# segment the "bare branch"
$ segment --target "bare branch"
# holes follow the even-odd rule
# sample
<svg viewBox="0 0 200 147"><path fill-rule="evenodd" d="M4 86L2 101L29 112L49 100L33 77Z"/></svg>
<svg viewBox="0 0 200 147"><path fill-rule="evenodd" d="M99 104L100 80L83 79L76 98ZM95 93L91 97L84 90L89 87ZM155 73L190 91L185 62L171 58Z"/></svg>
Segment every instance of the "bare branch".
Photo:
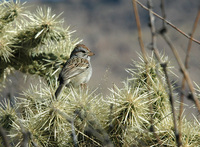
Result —
<svg viewBox="0 0 200 147"><path fill-rule="evenodd" d="M169 97L171 105L172 113L173 113L173 117L174 129L176 140L178 147L182 146L181 145L181 143L179 141L179 134L177 126L176 117L174 102L173 93L172 95L173 91L172 93L172 87L168 76L167 69L167 63L163 63L165 64L162 64L163 70L165 75L166 81L168 85L169 93Z"/></svg>
<svg viewBox="0 0 200 147"><path fill-rule="evenodd" d="M171 106L172 111L173 115L174 130L176 142L178 147L180 147L182 144L179 132L178 131L177 123L176 119L176 115L174 103L174 100L172 92L172 87L168 76L167 69L167 64L162 64L162 65L165 75L169 90L169 95ZM164 0L161 0L161 5L162 17L164 18L163 20L163 24L162 28L160 32L162 35L166 35L167 28L166 26L165 19L166 21L165 6Z"/></svg>
<svg viewBox="0 0 200 147"><path fill-rule="evenodd" d="M142 34L141 29L140 20L137 7L136 2L136 0L132 0L134 11L136 21L138 33L138 37L141 49L145 63L147 64L147 56L144 46L142 38Z"/></svg>
<svg viewBox="0 0 200 147"><path fill-rule="evenodd" d="M197 40L184 32L178 28L170 22L165 19L156 13L150 10L145 6L143 4L136 0L133 1L135 1L143 8L148 11L151 11L152 15L153 14L160 19L164 21L166 21L164 22L173 28L186 37L190 39L195 42L195 43L200 44L200 41L198 40Z"/></svg>
<svg viewBox="0 0 200 147"><path fill-rule="evenodd" d="M186 80L184 76L183 75L181 88L180 101L179 116L179 126L180 140L181 138L181 134L182 118L183 109L184 97L184 93L183 93L185 89L185 84ZM191 50L192 41L190 38L188 45L186 56L185 61L185 68L188 69L189 55L189 54ZM195 21L193 27L191 35L191 39L192 38L196 29L198 21L199 21L200 15L200 8L199 8Z"/></svg>
<svg viewBox="0 0 200 147"><path fill-rule="evenodd" d="M189 54L191 50L192 43L192 39L190 39L188 45L186 56L185 61L185 66L188 70L189 55ZM194 34L195 31L200 17L200 8L199 8L195 21L193 27L191 35L191 38L193 38Z"/></svg>
<svg viewBox="0 0 200 147"><path fill-rule="evenodd" d="M152 49L154 52L156 58L159 62L160 64L162 62L160 56L159 52L156 45L157 38L156 37L155 21L155 18L153 14L152 14L152 1L150 0L148 0L148 5L150 11L149 12L150 22L150 26L152 37Z"/></svg>
<svg viewBox="0 0 200 147"><path fill-rule="evenodd" d="M150 11L149 12L150 26L152 37L152 50L153 50L156 57L160 64L161 62L160 56L158 50L156 46L156 32L155 25L154 21L155 23L155 18L152 14L151 11ZM162 143L160 139L155 130L154 123L153 115L153 111L152 104L150 105L151 121L151 129L159 144L161 145ZM150 0L148 0L147 4L148 4L149 9L151 10L152 8L152 1Z"/></svg>
<svg viewBox="0 0 200 147"><path fill-rule="evenodd" d="M104 130L96 120L86 120L88 121L88 125L86 126L85 131L89 133L90 134L91 134L97 138L102 142L103 146L110 147L114 147L114 146L111 140L110 139L109 135ZM74 112L77 116L83 120L87 119L84 117L86 116L83 116L80 112L80 110L75 110L75 112ZM97 128L94 128L93 124L97 125Z"/></svg>
<svg viewBox="0 0 200 147"><path fill-rule="evenodd" d="M192 99L193 99L198 110L200 113L200 106L199 101L196 96L195 93L194 87L192 83L191 79L188 72L185 67L181 60L181 58L180 58L178 53L176 49L172 44L171 41L168 36L164 33L163 35L162 33L162 36L171 49L181 69L181 71L183 74L188 84L189 88L191 92Z"/></svg>

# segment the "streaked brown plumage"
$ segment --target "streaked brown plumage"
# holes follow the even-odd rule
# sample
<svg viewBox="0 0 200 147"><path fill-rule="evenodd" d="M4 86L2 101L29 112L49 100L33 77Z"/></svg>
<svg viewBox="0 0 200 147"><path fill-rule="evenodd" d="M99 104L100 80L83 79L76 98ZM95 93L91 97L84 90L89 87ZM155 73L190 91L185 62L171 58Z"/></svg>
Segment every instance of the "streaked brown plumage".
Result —
<svg viewBox="0 0 200 147"><path fill-rule="evenodd" d="M64 87L70 83L74 86L78 86L81 84L86 84L89 80L92 74L92 69L90 61L90 56L92 56L95 54L89 50L86 46L82 44L78 44L71 53L70 58L65 64L60 73L58 79L60 83L55 93L55 97L58 98Z"/></svg>

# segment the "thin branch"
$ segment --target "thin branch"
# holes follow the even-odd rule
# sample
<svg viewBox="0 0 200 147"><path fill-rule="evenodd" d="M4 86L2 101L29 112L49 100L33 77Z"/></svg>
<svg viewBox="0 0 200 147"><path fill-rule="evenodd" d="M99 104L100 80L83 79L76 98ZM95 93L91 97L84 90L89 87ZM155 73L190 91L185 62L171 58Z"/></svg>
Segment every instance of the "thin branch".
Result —
<svg viewBox="0 0 200 147"><path fill-rule="evenodd" d="M167 63L165 63L161 65L163 68L163 69L167 83L169 91L169 97L171 105L172 113L173 113L173 117L174 129L176 140L178 147L182 146L181 145L181 142L179 142L179 134L177 126L176 117L175 111L174 100L172 92L172 87L168 76L167 69Z"/></svg>
<svg viewBox="0 0 200 147"><path fill-rule="evenodd" d="M104 132L105 131L101 128L94 129L92 125L91 127L91 124L97 124L97 122L92 122L94 123L88 123L89 125L87 126L85 130L89 132L94 136L100 140L101 140L101 141L105 146L109 147L113 147L113 145L110 139L108 134ZM78 147L78 142L75 132L74 120L69 116L65 113L59 110L60 109L54 109L62 116L70 123L71 123L72 127L72 133L74 144L74 146ZM85 119L79 111L80 110L75 110L74 114L78 116L79 118L83 120Z"/></svg>
<svg viewBox="0 0 200 147"><path fill-rule="evenodd" d="M134 11L136 21L138 33L139 40L140 46L143 56L146 66L146 72L148 73L148 65L147 55L145 50L143 42L142 37L141 29L140 20L137 7L136 0L132 0ZM158 135L156 133L155 128L153 124L154 124L153 116L152 115L151 118L151 124L150 131L152 131L157 140L159 144L162 144L160 139ZM150 109L150 113L153 115L153 108L151 103L149 109ZM149 81L149 74L148 74L147 75L147 85L149 90L151 88L148 86L149 84L148 85ZM158 49L157 51L156 49L155 54L157 54L157 56L159 56ZM155 44L152 45L155 46ZM155 38L154 39L155 41Z"/></svg>
<svg viewBox="0 0 200 147"><path fill-rule="evenodd" d="M91 134L102 142L103 146L110 147L114 147L114 146L112 142L109 137L109 136L100 125L96 120L96 119L92 120L87 120L87 124L85 128L85 132L89 132L87 133ZM74 114L75 113L81 120L86 120L87 115L82 115L80 112L80 110L75 110ZM94 125L95 123L96 127L95 129L93 125Z"/></svg>
<svg viewBox="0 0 200 147"><path fill-rule="evenodd" d="M158 50L156 46L156 32L155 25L154 21L155 23L155 18L149 10L150 27L152 36L152 50L153 50L156 57L160 64L161 62L160 56ZM150 106L151 119L150 123L151 121L151 129L159 144L161 145L162 143L159 137L156 132L154 125L153 112L152 103ZM153 1L149 0L148 1L147 3L150 10L152 9L152 2Z"/></svg>
<svg viewBox="0 0 200 147"><path fill-rule="evenodd" d="M174 104L174 100L172 92L172 87L170 82L169 79L167 71L167 64L162 64L162 65L165 75L169 90L169 95L171 106L172 111L173 115L173 117L174 129L176 142L178 147L180 147L182 144L179 131L178 130L176 118L175 108ZM166 20L165 5L164 0L161 0L161 4L160 7L161 5L162 17L164 18L163 20L163 24L162 28L160 32L162 35L166 33L167 30L166 23L164 20Z"/></svg>
<svg viewBox="0 0 200 147"><path fill-rule="evenodd" d="M157 38L156 37L155 21L155 18L153 14L152 14L152 1L150 0L148 0L148 6L150 11L149 12L150 23L150 27L152 36L152 49L154 52L156 59L159 61L160 65L162 61L161 60L159 52L156 45Z"/></svg>
<svg viewBox="0 0 200 147"><path fill-rule="evenodd" d="M162 37L164 38L164 39L171 49L178 63L180 68L181 68L181 72L182 72L184 76L186 81L187 81L189 88L191 92L192 99L193 99L198 110L200 113L200 105L198 100L195 94L194 87L192 83L191 79L187 70L182 62L180 57L176 49L172 43L170 39L166 34L166 30L166 28L163 28L163 30L165 30L165 31L162 31L160 32ZM162 16L162 20L166 22L167 24L167 22ZM190 36L189 38L194 41L192 37ZM165 27L164 25L163 27Z"/></svg>
<svg viewBox="0 0 200 147"><path fill-rule="evenodd" d="M181 71L183 74L188 84L189 88L191 92L192 99L193 99L198 110L200 113L200 106L199 101L196 96L195 93L194 87L192 83L191 79L187 70L182 62L180 57L176 49L171 42L171 41L168 36L164 33L163 35L162 33L162 36L171 49L181 69Z"/></svg>
<svg viewBox="0 0 200 147"><path fill-rule="evenodd" d="M164 20L166 20L165 7L165 5L164 0L161 0L161 5L160 5L163 19L162 23L163 22L162 26L163 24L163 28L166 28L166 24Z"/></svg>
<svg viewBox="0 0 200 147"><path fill-rule="evenodd" d="M137 7L136 0L132 0L132 2L134 10L135 17L137 26L138 33L138 37L140 45L144 60L146 64L148 63L147 59L147 55L145 50L142 38L142 33L141 29L140 20Z"/></svg>
<svg viewBox="0 0 200 147"><path fill-rule="evenodd" d="M163 69L165 76L166 81L168 86L169 91L169 95L172 111L173 115L174 127L175 132L175 136L179 136L179 135L178 131L177 126L175 111L174 104L174 100L172 92L172 87L168 76L167 69L167 63L162 63L158 50L156 46L156 37L155 35L156 33L154 21L155 19L153 14L152 13L152 4L151 0L148 0L148 7L150 11L149 10L150 21L150 25L152 36L152 48L154 51L156 57L160 64ZM164 12L164 4L161 5L163 9L162 10L163 14L165 14L165 13ZM176 141L178 144L179 147L180 145L180 144L177 140L178 137L176 137ZM165 24L163 21L163 26L165 26ZM165 19L165 15L164 16Z"/></svg>
<svg viewBox="0 0 200 147"><path fill-rule="evenodd" d="M189 54L191 50L192 43L192 39L190 39L188 45L186 56L185 62L185 66L188 70L189 55ZM200 16L200 8L199 8L195 21L193 27L191 35L191 38L193 38L195 30L196 30L197 26Z"/></svg>
<svg viewBox="0 0 200 147"><path fill-rule="evenodd" d="M196 97L193 85L189 76L189 73L188 73L186 68L182 62L176 49L173 45L170 39L166 34L166 32L167 30L165 25L164 24L163 26L163 30L165 31L160 31L161 34L164 39L171 49L179 65L184 76L184 78L187 82L189 86L189 88L192 94L192 97L197 107L199 112L200 112L200 107L198 99ZM179 146L181 146L182 143L181 138L181 133L179 134L177 130L175 130L175 132L177 131L176 137L178 145ZM162 2L163 4L161 5L163 9L162 12L163 12L163 16L165 17L164 4L163 0ZM181 113L181 115L179 117L179 122L181 125L181 118L182 112ZM193 36L190 36L190 40L192 40ZM180 124L179 127L180 132L181 130L181 126ZM164 20L163 19L163 25L164 23L164 21L167 22ZM185 84L181 85L185 87ZM184 93L180 94L183 95L183 94ZM184 104L180 104L182 105ZM184 106L180 106L182 107ZM182 110L179 110L181 111L182 111Z"/></svg>
<svg viewBox="0 0 200 147"><path fill-rule="evenodd" d="M151 11L152 15L153 14L160 19L164 21L166 21L164 22L173 28L186 37L190 39L195 42L195 43L200 44L200 41L198 40L197 40L184 32L178 28L170 22L165 19L156 13L150 10L145 6L143 4L136 0L133 1L135 1L143 8L148 11Z"/></svg>
<svg viewBox="0 0 200 147"><path fill-rule="evenodd" d="M185 84L186 80L184 76L183 75L181 89L180 102L179 117L179 132L180 136L179 136L180 138L178 139L181 139L181 133L182 119L183 109L184 97L184 93L183 93L185 89ZM185 61L185 68L188 69L189 56L190 50L191 52L192 41L190 38L188 45L186 56ZM195 21L193 27L191 35L191 38L193 38L194 33L196 29L200 16L200 8L199 8Z"/></svg>

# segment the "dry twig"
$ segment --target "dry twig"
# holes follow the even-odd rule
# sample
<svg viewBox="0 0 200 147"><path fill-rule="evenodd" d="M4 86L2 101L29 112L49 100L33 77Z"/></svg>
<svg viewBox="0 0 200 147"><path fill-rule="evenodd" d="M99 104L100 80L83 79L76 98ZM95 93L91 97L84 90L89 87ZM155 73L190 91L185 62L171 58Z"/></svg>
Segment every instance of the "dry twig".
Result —
<svg viewBox="0 0 200 147"><path fill-rule="evenodd" d="M136 0L132 0L134 11L136 21L138 33L138 37L141 49L144 60L146 64L148 63L147 59L147 55L145 50L142 38L142 34L140 22L138 11L136 3Z"/></svg>
<svg viewBox="0 0 200 147"><path fill-rule="evenodd" d="M193 99L199 112L200 112L200 105L198 99L196 97L193 84L192 83L191 79L188 72L185 67L181 60L181 58L180 58L178 53L176 49L169 38L166 34L166 28L163 28L160 32L162 36L171 49L181 69L181 71L183 74L188 84L189 88L191 92L192 99ZM140 2L136 1L141 7L149 11L156 16L161 19L166 23L168 24L180 32L184 35L186 33L184 33L178 29L173 25L162 17L148 8L142 4ZM195 41L191 36L188 37L186 37L200 44L200 42L199 41Z"/></svg>
<svg viewBox="0 0 200 147"><path fill-rule="evenodd" d="M175 108L174 104L174 100L172 92L172 87L168 76L167 69L167 65L166 63L161 65L163 68L163 70L165 74L166 79L168 86L169 91L169 95L171 106L172 111L173 115L174 130L176 142L178 147L180 147L182 144L180 137L180 136L177 125L176 116ZM166 19L165 9L164 0L161 0L161 5L162 17L164 18L163 21L163 25L161 30L160 33L166 35L165 32L166 34L167 29L165 21Z"/></svg>
<svg viewBox="0 0 200 147"><path fill-rule="evenodd" d="M199 101L196 96L195 93L194 87L192 83L191 79L187 70L182 62L180 57L176 49L173 45L171 41L168 36L164 33L163 32L162 36L171 49L181 69L181 71L183 74L188 84L189 88L191 92L191 96L192 96L191 98L193 99L198 110L200 113L200 106Z"/></svg>
<svg viewBox="0 0 200 147"><path fill-rule="evenodd" d="M167 24L176 30L183 35L189 39L190 39L198 44L200 44L200 41L198 40L197 40L184 32L178 28L170 22L165 19L156 13L150 10L145 6L143 4L136 0L137 3L143 8L148 11L151 11L151 13L160 19L164 21L165 21L166 25Z"/></svg>
<svg viewBox="0 0 200 147"><path fill-rule="evenodd" d="M152 50L153 50L156 57L159 62L160 64L161 62L160 56L158 50L156 46L156 32L155 25L154 21L155 19L150 10L149 12L150 26L152 37L152 43L151 41L152 45ZM155 130L153 116L153 111L152 104L150 105L151 117L151 125L152 131L157 140L160 145L162 144L160 139ZM147 4L148 4L149 9L152 9L152 1L150 0L148 0Z"/></svg>
<svg viewBox="0 0 200 147"><path fill-rule="evenodd" d="M134 11L136 22L137 26L138 34L139 41L142 53L146 66L146 72L148 73L148 67L147 55L145 50L142 38L141 28L139 16L137 7L136 0L132 0ZM150 122L151 122L151 126L150 131L152 131L157 140L160 145L161 143L159 136L156 133L155 128L153 124L154 124L153 115L153 108L151 103L149 109L150 109L150 113L152 114ZM147 75L147 85L149 90L151 88L148 86L149 84L148 85L149 81L149 74L148 74ZM157 55L158 57L159 55L159 54L157 50L155 51ZM155 40L155 36L153 39ZM153 45L155 46L155 42Z"/></svg>
<svg viewBox="0 0 200 147"><path fill-rule="evenodd" d="M179 134L177 126L176 117L174 102L174 100L172 92L172 87L168 76L167 69L167 64L165 63L161 65L163 69L167 83L169 91L169 97L171 105L172 112L173 116L174 130L175 135L177 144L178 146L179 147L181 146L181 142L179 142Z"/></svg>
<svg viewBox="0 0 200 147"><path fill-rule="evenodd" d="M181 89L180 102L179 117L179 140L181 140L181 129L182 123L181 119L182 121L183 106L184 100L184 96L185 84L186 80L184 76L183 75ZM189 55L191 50L192 40L190 39L188 44L187 51L185 59L185 68L188 69ZM194 33L196 29L200 16L200 8L199 8L195 21L193 27L191 35L191 38L193 38Z"/></svg>

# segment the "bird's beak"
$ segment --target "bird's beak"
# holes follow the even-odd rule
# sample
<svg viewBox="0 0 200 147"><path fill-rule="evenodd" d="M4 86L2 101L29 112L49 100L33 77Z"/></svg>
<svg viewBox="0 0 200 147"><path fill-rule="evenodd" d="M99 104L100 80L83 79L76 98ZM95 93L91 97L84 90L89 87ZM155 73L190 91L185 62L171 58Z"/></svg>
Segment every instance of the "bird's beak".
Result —
<svg viewBox="0 0 200 147"><path fill-rule="evenodd" d="M92 52L89 52L88 55L89 56L91 56L96 55Z"/></svg>

